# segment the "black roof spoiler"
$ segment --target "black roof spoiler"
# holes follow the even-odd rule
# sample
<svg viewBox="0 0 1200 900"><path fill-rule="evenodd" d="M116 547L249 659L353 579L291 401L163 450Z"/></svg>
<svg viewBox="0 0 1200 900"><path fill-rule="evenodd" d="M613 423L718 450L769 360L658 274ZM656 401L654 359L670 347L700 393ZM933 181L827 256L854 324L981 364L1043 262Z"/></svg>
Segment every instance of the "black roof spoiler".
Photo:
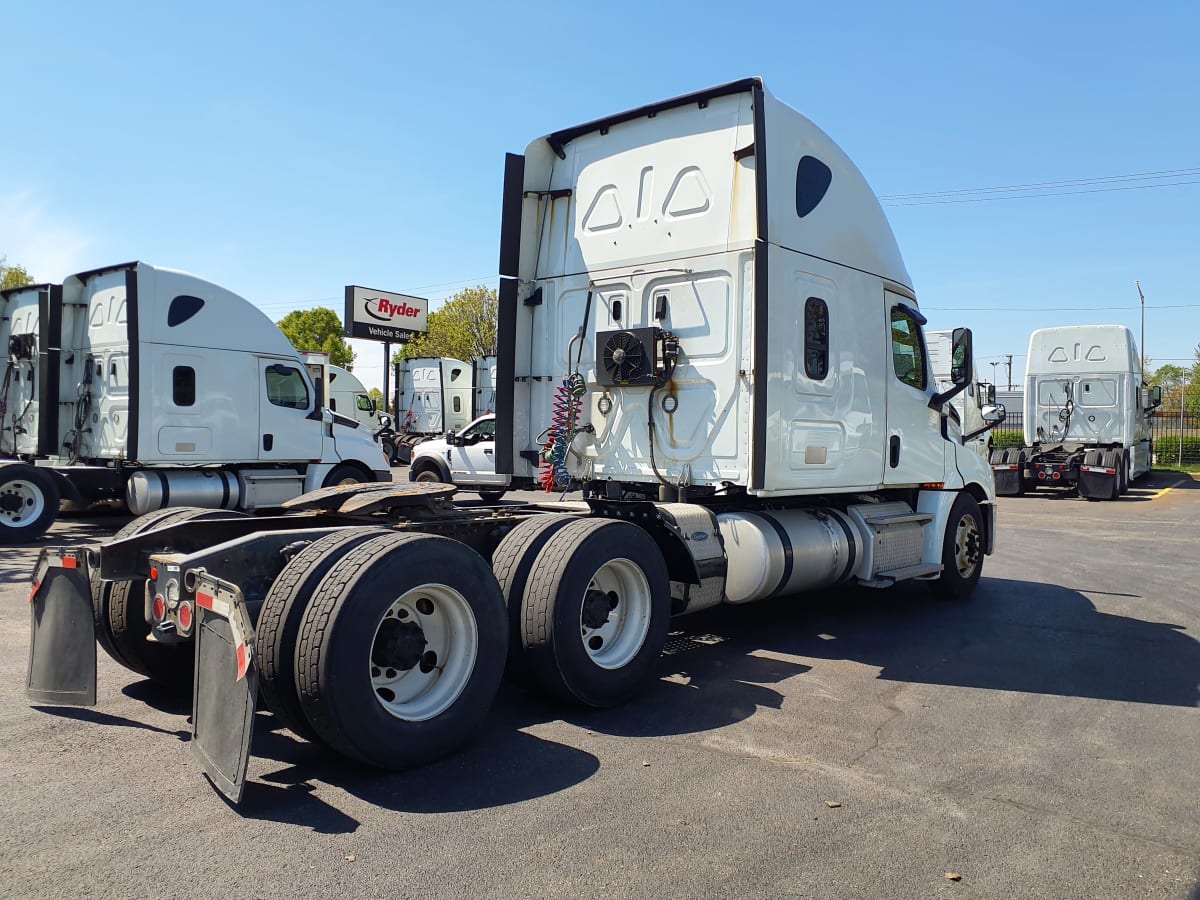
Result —
<svg viewBox="0 0 1200 900"><path fill-rule="evenodd" d="M576 138L595 131L606 132L611 126L643 117L651 117L666 110L694 103L703 108L713 99L729 95L764 90L762 77L751 77L651 104L555 132L546 137L547 143L560 159L565 159L565 145Z"/></svg>

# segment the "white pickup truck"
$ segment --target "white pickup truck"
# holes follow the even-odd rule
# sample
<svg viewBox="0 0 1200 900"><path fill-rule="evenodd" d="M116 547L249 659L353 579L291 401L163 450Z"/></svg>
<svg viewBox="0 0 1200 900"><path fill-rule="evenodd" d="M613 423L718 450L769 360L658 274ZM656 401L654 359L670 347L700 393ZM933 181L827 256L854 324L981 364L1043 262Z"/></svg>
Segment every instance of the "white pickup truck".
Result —
<svg viewBox="0 0 1200 900"><path fill-rule="evenodd" d="M452 484L475 491L487 502L498 502L510 486L511 476L498 474L495 470L495 446L496 418L494 414L485 414L471 422L459 433L450 432L443 438L427 440L415 446L409 472L409 481Z"/></svg>

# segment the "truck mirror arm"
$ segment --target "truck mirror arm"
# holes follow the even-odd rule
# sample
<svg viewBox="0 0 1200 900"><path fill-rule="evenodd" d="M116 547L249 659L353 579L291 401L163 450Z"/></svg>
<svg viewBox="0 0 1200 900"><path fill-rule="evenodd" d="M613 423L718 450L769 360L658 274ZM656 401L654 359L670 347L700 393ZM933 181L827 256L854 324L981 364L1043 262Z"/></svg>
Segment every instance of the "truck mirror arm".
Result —
<svg viewBox="0 0 1200 900"><path fill-rule="evenodd" d="M928 407L938 412L942 412L947 402L963 391L967 386L966 382L955 386L949 390L944 392L934 394L929 400Z"/></svg>

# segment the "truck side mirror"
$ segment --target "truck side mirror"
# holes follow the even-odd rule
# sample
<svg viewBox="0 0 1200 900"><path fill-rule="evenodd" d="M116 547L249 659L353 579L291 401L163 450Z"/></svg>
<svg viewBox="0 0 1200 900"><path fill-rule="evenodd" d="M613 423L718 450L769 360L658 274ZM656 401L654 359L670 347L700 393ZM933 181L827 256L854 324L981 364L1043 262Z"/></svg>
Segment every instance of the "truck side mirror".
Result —
<svg viewBox="0 0 1200 900"><path fill-rule="evenodd" d="M1142 401L1143 408L1148 410L1156 408L1162 404L1162 387L1157 385L1146 389L1142 389Z"/></svg>
<svg viewBox="0 0 1200 900"><path fill-rule="evenodd" d="M935 393L928 402L929 408L942 412L947 402L965 389L970 382L973 370L972 334L969 328L957 328L953 331L950 374L952 386L949 390Z"/></svg>
<svg viewBox="0 0 1200 900"><path fill-rule="evenodd" d="M989 405L996 406L996 388L994 384L984 383L979 383L979 389L981 393L981 405L985 406Z"/></svg>
<svg viewBox="0 0 1200 900"><path fill-rule="evenodd" d="M380 414L378 417L379 426L383 429L390 429L394 423L390 415L384 414Z"/></svg>
<svg viewBox="0 0 1200 900"><path fill-rule="evenodd" d="M952 346L951 381L957 387L964 387L969 383L973 367L972 342L972 334L969 328L956 328L953 332Z"/></svg>
<svg viewBox="0 0 1200 900"><path fill-rule="evenodd" d="M994 424L998 424L1006 419L1006 407L1002 404L993 404L982 408L982 418L987 422Z"/></svg>

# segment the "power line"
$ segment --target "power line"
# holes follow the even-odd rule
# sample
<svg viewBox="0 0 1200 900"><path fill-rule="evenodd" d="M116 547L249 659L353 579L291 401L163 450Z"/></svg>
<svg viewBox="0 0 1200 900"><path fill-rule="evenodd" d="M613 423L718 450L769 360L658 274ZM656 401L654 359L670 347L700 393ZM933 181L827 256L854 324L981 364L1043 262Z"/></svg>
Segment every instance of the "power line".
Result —
<svg viewBox="0 0 1200 900"><path fill-rule="evenodd" d="M1065 196L1171 187L1200 184L1199 180L1153 184L1054 192L1015 194L1004 196L976 197L953 199L939 199L904 202L882 201L882 206L899 207L925 205L935 205L984 202L1004 200L1014 200L1061 196Z"/></svg>
<svg viewBox="0 0 1200 900"><path fill-rule="evenodd" d="M998 308L960 307L938 307L922 305L921 310L940 311L971 312L1040 312L1044 311L1067 312L1116 311L1136 310L1141 307L1127 306L1054 307L1043 306L1037 307L1013 307L1005 306ZM1166 305L1147 306L1146 309L1177 309L1200 308L1200 304L1174 304Z"/></svg>
<svg viewBox="0 0 1200 900"><path fill-rule="evenodd" d="M1175 178L1200 174L1200 167L1186 169L1166 170L1111 176L1032 183L981 188L960 189L885 195L879 197L880 201L897 200L909 200L952 195L1023 191L1045 188L1055 188L1127 181Z"/></svg>

